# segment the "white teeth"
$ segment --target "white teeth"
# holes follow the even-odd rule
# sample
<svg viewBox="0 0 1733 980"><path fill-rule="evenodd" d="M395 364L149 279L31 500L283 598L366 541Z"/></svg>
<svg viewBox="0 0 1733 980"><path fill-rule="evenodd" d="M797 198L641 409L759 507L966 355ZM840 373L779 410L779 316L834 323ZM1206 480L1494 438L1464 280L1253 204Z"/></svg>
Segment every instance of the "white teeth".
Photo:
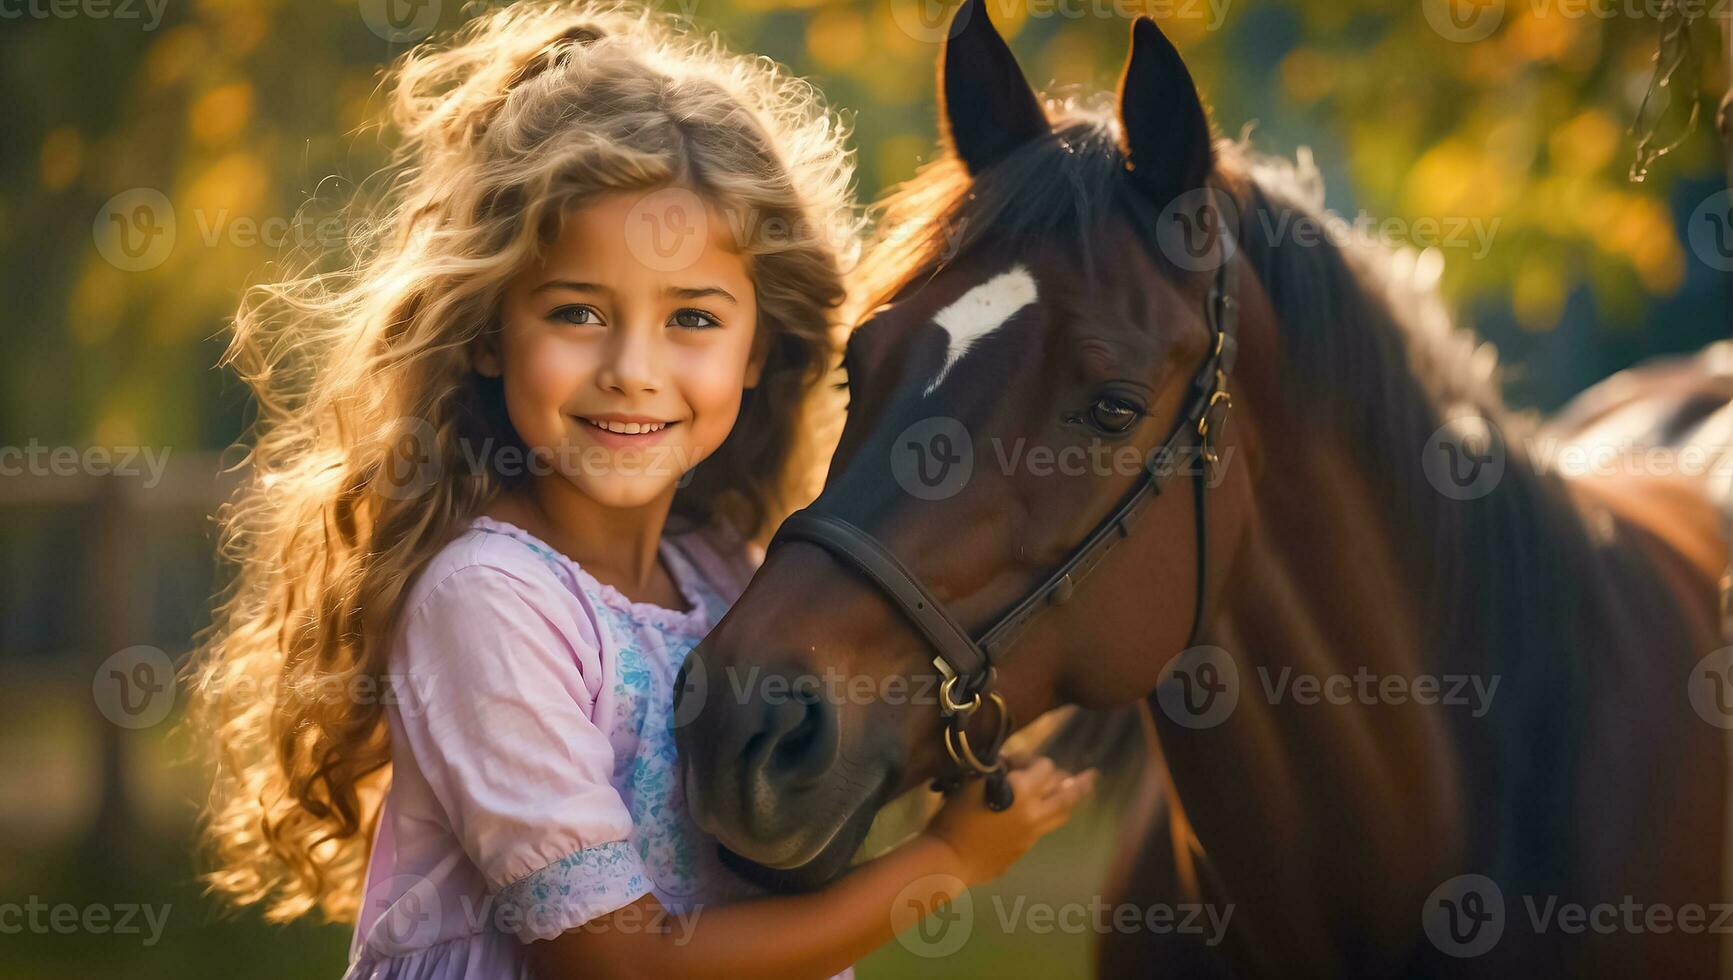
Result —
<svg viewBox="0 0 1733 980"><path fill-rule="evenodd" d="M666 427L667 422L648 423L605 421L585 418L584 421L599 428L612 432L624 434L637 434L654 432Z"/></svg>

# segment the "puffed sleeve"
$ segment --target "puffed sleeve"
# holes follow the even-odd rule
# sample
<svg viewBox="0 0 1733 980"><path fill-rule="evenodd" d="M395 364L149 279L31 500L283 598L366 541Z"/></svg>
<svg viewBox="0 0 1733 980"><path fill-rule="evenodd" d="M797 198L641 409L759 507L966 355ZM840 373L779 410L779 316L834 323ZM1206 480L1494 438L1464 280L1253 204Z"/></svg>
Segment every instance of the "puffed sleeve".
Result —
<svg viewBox="0 0 1733 980"><path fill-rule="evenodd" d="M629 838L633 820L610 778L614 761L610 743L593 719L602 673L595 631L582 607L550 574L470 564L449 573L407 611L391 664L420 696L397 712L402 737L470 860L482 873L499 906L497 921L525 942L548 938L635 901L649 890L650 878Z"/></svg>

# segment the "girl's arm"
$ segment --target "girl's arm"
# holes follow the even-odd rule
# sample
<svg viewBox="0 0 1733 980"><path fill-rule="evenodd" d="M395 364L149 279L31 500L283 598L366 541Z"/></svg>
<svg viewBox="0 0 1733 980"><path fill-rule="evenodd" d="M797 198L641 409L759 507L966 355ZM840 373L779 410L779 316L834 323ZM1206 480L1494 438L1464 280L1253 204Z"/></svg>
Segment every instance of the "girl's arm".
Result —
<svg viewBox="0 0 1733 980"><path fill-rule="evenodd" d="M708 906L684 918L669 915L650 894L623 908L531 948L531 959L543 977L675 976L733 978L743 976L813 980L834 976L895 936L897 926L907 927L969 887L997 877L1042 836L1066 822L1078 800L1094 785L1094 771L1073 778L1044 759L1010 774L1017 802L1002 814L986 810L979 779L948 800L927 831L884 856L857 867L815 893L759 898L723 906ZM894 903L905 888L933 875L914 898L932 904L893 921Z"/></svg>

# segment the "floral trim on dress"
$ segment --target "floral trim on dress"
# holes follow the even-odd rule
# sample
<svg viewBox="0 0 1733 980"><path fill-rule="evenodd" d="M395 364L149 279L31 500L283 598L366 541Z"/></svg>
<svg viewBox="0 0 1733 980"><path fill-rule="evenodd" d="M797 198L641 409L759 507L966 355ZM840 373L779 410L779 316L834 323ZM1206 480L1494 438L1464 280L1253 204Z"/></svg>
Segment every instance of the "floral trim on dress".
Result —
<svg viewBox="0 0 1733 980"><path fill-rule="evenodd" d="M615 841L576 851L502 888L497 895L502 911L498 922L509 928L514 927L522 942L551 939L598 916L611 913L651 891L651 883L636 848L629 841Z"/></svg>
<svg viewBox="0 0 1733 980"><path fill-rule="evenodd" d="M603 605L636 623L654 626L671 633L699 638L712 626L712 610L702 589L696 587L695 572L666 537L660 541L660 553L675 575L675 584L691 608L681 611L646 602L633 601L616 588L597 579L575 561L524 529L512 523L485 516L472 518L471 527L478 531L510 537L520 542L575 581L583 591L596 599Z"/></svg>

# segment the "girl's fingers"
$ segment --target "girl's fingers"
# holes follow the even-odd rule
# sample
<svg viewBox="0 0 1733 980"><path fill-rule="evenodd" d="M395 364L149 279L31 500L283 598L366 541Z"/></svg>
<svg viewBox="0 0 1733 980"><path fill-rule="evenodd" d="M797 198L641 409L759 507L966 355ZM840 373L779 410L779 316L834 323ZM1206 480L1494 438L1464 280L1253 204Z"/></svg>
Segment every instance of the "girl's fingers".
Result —
<svg viewBox="0 0 1733 980"><path fill-rule="evenodd" d="M1084 774L1074 774L1061 769L1055 769L1052 775L1046 783L1043 795L1050 796L1058 792L1065 787L1075 785L1086 787L1093 785L1095 770L1091 769Z"/></svg>
<svg viewBox="0 0 1733 980"><path fill-rule="evenodd" d="M1051 778L1056 769L1052 759L1043 756L1036 759L1026 766L1012 770L1013 774L1020 773L1024 774L1026 779L1037 785Z"/></svg>
<svg viewBox="0 0 1733 980"><path fill-rule="evenodd" d="M1035 815L1035 826L1039 834L1044 835L1067 823L1075 812L1076 805L1087 790L1080 784L1071 786L1043 803L1044 809Z"/></svg>
<svg viewBox="0 0 1733 980"><path fill-rule="evenodd" d="M1044 818L1053 814L1069 814L1086 794L1093 790L1097 777L1097 771L1092 769L1076 776L1066 775L1056 780L1048 794L1038 800L1038 818Z"/></svg>
<svg viewBox="0 0 1733 980"><path fill-rule="evenodd" d="M1055 769L1045 785L1048 796L1056 792L1069 781L1075 778L1073 774L1063 769Z"/></svg>
<svg viewBox="0 0 1733 980"><path fill-rule="evenodd" d="M1016 807L1042 833L1063 824L1078 802L1094 788L1099 773L1093 768L1076 775L1059 768L1049 758L1040 757L1027 765L1009 770L1008 778L1016 798Z"/></svg>
<svg viewBox="0 0 1733 980"><path fill-rule="evenodd" d="M1050 760L1043 759L1025 768L1013 769L1007 774L1014 790L1020 794L1029 792L1037 797L1044 795L1046 785L1053 777L1054 768Z"/></svg>

